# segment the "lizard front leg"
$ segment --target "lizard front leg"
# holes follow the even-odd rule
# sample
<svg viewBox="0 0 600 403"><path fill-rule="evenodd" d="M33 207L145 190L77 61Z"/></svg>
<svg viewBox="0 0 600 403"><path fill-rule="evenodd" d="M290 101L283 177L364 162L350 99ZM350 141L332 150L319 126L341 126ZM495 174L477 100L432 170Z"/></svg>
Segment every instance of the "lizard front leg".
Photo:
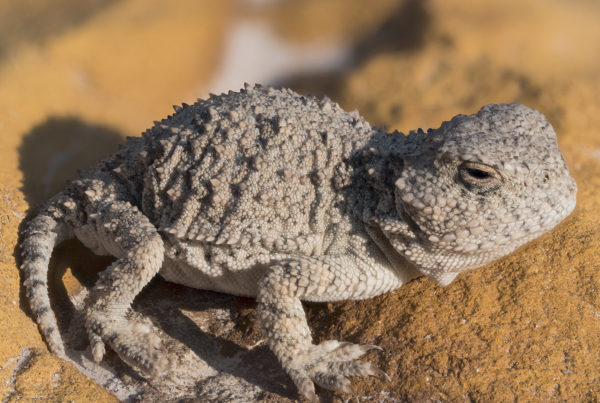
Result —
<svg viewBox="0 0 600 403"><path fill-rule="evenodd" d="M268 344L301 393L310 400L316 400L314 383L331 390L351 392L351 382L345 377L352 376L385 375L384 373L368 362L355 360L369 350L378 347L371 345L360 345L330 340L317 345L312 344L311 333L307 323L301 300L314 301L327 301L366 298L383 293L402 284L402 280L390 269L383 270L375 263L370 264L363 262L359 265L356 260L346 256L317 258L299 258L280 262L269 268L259 284L258 301L258 314L262 330L266 337Z"/></svg>

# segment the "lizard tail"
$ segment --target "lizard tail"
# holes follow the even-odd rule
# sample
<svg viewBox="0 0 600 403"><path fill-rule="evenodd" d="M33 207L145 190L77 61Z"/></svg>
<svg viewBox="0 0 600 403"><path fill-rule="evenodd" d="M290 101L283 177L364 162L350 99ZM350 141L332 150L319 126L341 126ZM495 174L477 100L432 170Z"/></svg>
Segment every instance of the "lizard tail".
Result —
<svg viewBox="0 0 600 403"><path fill-rule="evenodd" d="M48 266L53 249L59 243L71 237L71 230L65 221L65 211L60 207L71 206L75 207L74 201L65 199L63 195L59 204L58 197L53 198L28 224L23 233L21 245L22 262L21 269L24 279L24 284L32 312L41 332L45 339L50 350L61 357L65 357L65 352L63 342L59 332L56 318L51 308L48 287Z"/></svg>

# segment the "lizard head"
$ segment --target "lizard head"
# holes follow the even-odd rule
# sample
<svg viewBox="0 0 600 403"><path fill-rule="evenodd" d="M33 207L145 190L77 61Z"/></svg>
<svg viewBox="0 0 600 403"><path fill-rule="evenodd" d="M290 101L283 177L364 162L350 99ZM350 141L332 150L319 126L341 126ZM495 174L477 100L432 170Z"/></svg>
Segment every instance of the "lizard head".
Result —
<svg viewBox="0 0 600 403"><path fill-rule="evenodd" d="M519 104L486 105L476 115L459 115L441 125L440 129L430 130L419 151L405 158L401 176L395 182L396 209L405 223L404 235L385 233L392 245L424 274L442 286L450 283L461 271L482 265L509 253L520 246L554 227L572 211L575 205L576 186L558 148L555 133L551 125L540 112Z"/></svg>

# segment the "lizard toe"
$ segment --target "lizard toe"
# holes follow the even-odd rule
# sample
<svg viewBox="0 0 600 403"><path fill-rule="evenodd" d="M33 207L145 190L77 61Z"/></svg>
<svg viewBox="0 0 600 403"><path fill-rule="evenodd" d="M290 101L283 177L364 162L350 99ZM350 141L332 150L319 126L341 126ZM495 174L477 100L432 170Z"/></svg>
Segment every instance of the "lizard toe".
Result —
<svg viewBox="0 0 600 403"><path fill-rule="evenodd" d="M329 390L354 393L351 382L347 377L366 376L375 376L387 377L387 375L369 362L362 361L357 359L369 350L382 348L371 345L361 345L330 340L317 345L312 346L309 350L302 354L297 355L295 360L296 364L301 370L290 372L291 377L302 395L311 401L314 396L314 384Z"/></svg>

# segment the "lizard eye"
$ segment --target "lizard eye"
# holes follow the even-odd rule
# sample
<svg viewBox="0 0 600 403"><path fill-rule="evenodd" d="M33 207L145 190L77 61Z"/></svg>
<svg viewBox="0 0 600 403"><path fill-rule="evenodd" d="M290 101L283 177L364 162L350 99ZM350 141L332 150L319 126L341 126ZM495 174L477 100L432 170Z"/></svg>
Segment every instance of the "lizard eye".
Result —
<svg viewBox="0 0 600 403"><path fill-rule="evenodd" d="M490 173L483 170L476 169L472 168L468 168L464 171L472 178L478 180L482 180L491 177Z"/></svg>
<svg viewBox="0 0 600 403"><path fill-rule="evenodd" d="M471 190L486 192L495 189L499 187L501 183L501 178L497 171L491 167L480 163L469 162L465 162L458 168L458 174L459 178L464 185Z"/></svg>

